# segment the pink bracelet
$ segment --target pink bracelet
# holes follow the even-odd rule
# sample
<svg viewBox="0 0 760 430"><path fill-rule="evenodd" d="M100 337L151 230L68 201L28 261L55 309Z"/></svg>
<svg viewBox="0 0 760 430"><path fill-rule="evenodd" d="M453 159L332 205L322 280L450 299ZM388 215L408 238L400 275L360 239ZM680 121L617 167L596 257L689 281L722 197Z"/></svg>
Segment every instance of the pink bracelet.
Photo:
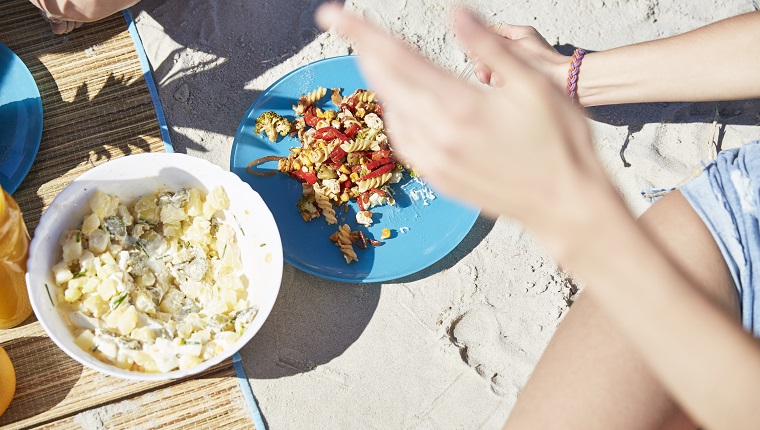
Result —
<svg viewBox="0 0 760 430"><path fill-rule="evenodd" d="M568 73L566 88L566 94L572 101L576 101L577 91L577 83L582 60L586 54L585 50L577 48L572 55L572 59Z"/></svg>

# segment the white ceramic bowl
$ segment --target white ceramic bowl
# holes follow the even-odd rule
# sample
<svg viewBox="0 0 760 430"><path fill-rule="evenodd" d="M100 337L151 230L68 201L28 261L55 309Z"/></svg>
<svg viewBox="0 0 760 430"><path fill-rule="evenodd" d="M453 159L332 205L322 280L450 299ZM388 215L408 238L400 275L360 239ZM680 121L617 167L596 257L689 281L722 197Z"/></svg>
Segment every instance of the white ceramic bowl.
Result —
<svg viewBox="0 0 760 430"><path fill-rule="evenodd" d="M85 366L112 376L135 380L162 380L179 378L198 373L230 357L247 343L259 330L270 313L278 294L282 275L283 260L280 236L273 216L260 196L236 176L205 160L181 154L162 154L155 153L128 156L110 161L96 167L77 178L58 195L42 216L31 243L26 278L31 304L38 319L49 336L67 354ZM78 228L86 214L90 211L88 201L96 190L116 195L123 201L135 201L140 195L152 194L161 189L170 190L193 187L209 192L217 186L223 186L230 200L230 207L225 213L226 219L236 218L244 233L237 235L243 263L243 271L249 282L249 299L258 309L257 315L237 343L219 355L191 369L164 373L147 373L124 370L100 361L76 345L72 334L54 304L56 297L52 266L61 260L62 250L58 244L60 235L69 228Z"/></svg>

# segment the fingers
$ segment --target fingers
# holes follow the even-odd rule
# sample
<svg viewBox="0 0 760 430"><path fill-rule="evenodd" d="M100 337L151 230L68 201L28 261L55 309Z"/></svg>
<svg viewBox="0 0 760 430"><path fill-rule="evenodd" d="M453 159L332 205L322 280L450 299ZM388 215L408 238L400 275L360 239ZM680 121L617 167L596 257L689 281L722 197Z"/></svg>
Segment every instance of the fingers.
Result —
<svg viewBox="0 0 760 430"><path fill-rule="evenodd" d="M462 83L458 82L449 75L436 67L397 39L355 16L345 12L339 7L333 4L328 4L317 10L316 21L323 28L331 27L352 40L360 53L358 59L363 72L373 89L379 94L392 110L401 115L417 111L430 111L445 102L445 98L453 98L452 93L461 90Z"/></svg>
<svg viewBox="0 0 760 430"><path fill-rule="evenodd" d="M45 20L49 22L52 32L57 35L61 35L69 33L75 29L81 27L83 24L83 22L65 20L55 16L44 10L40 10L41 15Z"/></svg>
<svg viewBox="0 0 760 430"><path fill-rule="evenodd" d="M421 67L423 72L432 70L428 62L415 52L411 50L398 40L375 26L352 14L344 12L341 7L333 3L328 3L317 10L316 19L317 23L324 29L332 27L341 34L351 39L361 52L361 56L369 57L383 64L383 72L392 72L398 77L403 77L405 81L424 81L432 77L416 78L418 74L416 68Z"/></svg>
<svg viewBox="0 0 760 430"><path fill-rule="evenodd" d="M528 26L521 26L503 23L490 26L489 29L493 32L508 39L515 40L538 34L534 27Z"/></svg>
<svg viewBox="0 0 760 430"><path fill-rule="evenodd" d="M492 72L486 65L482 64L477 64L475 71L475 75L480 82L486 85L497 88L502 87L504 82L498 73Z"/></svg>
<svg viewBox="0 0 760 430"><path fill-rule="evenodd" d="M57 35L62 35L67 34L77 28L81 27L84 24L81 22L67 21L55 22L51 21L50 24L52 32Z"/></svg>
<svg viewBox="0 0 760 430"><path fill-rule="evenodd" d="M476 18L469 11L459 10L455 20L458 34L479 60L490 68L492 72L497 73L503 78L509 78L507 82L516 83L531 76L527 67L504 48L501 43L500 37L490 31Z"/></svg>
<svg viewBox="0 0 760 430"><path fill-rule="evenodd" d="M67 25L65 21L63 22L50 22L51 31L55 34L57 35L61 35L66 33L66 31Z"/></svg>
<svg viewBox="0 0 760 430"><path fill-rule="evenodd" d="M476 68L474 73L477 79L482 83L488 85L490 84L492 74L489 68L481 64L477 64Z"/></svg>

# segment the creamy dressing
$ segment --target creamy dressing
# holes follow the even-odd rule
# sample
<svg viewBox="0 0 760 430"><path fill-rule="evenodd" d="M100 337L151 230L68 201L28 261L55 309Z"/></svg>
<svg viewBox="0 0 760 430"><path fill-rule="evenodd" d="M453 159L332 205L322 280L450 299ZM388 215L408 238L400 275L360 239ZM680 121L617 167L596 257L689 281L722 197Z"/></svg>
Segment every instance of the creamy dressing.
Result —
<svg viewBox="0 0 760 430"><path fill-rule="evenodd" d="M149 372L165 372L192 367L219 354L237 341L256 315L256 308L249 302L235 230L224 221L222 211L230 206L228 197L221 187L206 195L196 189L162 192L142 197L127 207L115 197L98 191L89 202L92 213L86 216L79 230L68 230L60 240L64 258L52 268L58 289L58 306L74 335L78 346L102 361L129 370Z"/></svg>

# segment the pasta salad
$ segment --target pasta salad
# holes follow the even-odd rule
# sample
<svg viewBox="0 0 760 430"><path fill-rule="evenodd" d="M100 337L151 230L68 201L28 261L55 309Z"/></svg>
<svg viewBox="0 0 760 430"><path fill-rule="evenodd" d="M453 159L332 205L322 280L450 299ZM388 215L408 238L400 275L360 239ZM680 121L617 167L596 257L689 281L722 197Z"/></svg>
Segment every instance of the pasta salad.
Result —
<svg viewBox="0 0 760 430"><path fill-rule="evenodd" d="M301 146L291 148L287 157L271 156L252 161L247 168L248 172L255 175L275 174L255 171L254 166L267 161L278 161L278 171L289 175L302 183L303 193L296 206L304 221L308 222L322 216L328 224L338 224L335 207L355 200L360 208L355 217L358 224L368 227L373 224L371 207L395 203L390 185L401 180L405 168L394 158L388 139L383 119L383 110L373 91L358 89L348 96L343 96L339 88L329 90L331 100L337 109L322 109L314 104L328 95L328 89L320 87L307 94L302 95L294 106L295 118L292 122L274 112L264 112L256 121L256 133L266 133L271 141L287 134L297 136ZM367 243L376 246L381 242L369 239L360 231L350 231L349 225L343 225L331 238L343 253L347 263L359 260L352 246L366 247Z"/></svg>
<svg viewBox="0 0 760 430"><path fill-rule="evenodd" d="M222 211L230 206L224 188L219 187L207 194L194 188L145 195L127 205L115 196L96 191L88 203L91 210L78 229L67 230L60 239L62 258L52 269L57 287L58 307L74 336L77 345L101 361L132 371L161 372L190 368L217 355L234 344L255 317L258 310L249 302L245 278L241 276L241 253L233 227L223 219Z"/></svg>

